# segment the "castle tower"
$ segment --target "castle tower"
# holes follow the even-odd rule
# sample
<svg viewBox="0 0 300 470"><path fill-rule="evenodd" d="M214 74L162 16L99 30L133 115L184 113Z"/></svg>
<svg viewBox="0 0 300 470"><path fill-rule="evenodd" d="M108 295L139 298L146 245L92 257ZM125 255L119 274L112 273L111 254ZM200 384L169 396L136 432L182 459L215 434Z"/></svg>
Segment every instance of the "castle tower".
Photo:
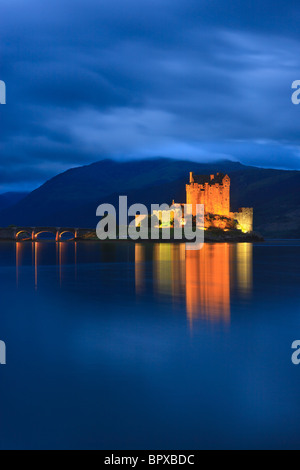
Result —
<svg viewBox="0 0 300 470"><path fill-rule="evenodd" d="M193 173L190 173L190 183L186 185L187 204L192 204L193 208L193 215L196 215L196 204L204 204L206 213L229 217L230 215L230 184L231 184L229 176L218 172L216 175L206 175L198 176Z"/></svg>

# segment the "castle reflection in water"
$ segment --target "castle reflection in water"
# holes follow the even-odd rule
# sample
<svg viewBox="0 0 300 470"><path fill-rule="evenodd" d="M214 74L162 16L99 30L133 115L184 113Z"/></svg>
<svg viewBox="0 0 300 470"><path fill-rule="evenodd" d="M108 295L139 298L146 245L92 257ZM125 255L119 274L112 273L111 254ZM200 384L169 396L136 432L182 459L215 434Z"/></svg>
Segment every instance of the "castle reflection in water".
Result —
<svg viewBox="0 0 300 470"><path fill-rule="evenodd" d="M206 319L212 322L221 322L229 323L231 316L231 294L233 290L246 297L250 296L252 292L253 272L253 244L206 244L201 251L185 251L185 245L165 244L158 244L154 246L153 265L153 276L155 293L159 296L170 296L174 302L185 297L187 315L191 325L198 319ZM136 245L135 252L135 264L136 288L137 294L143 295L146 281L145 245Z"/></svg>
<svg viewBox="0 0 300 470"><path fill-rule="evenodd" d="M16 281L18 286L20 279L20 271L23 265L30 265L33 269L32 277L36 291L43 280L43 266L49 264L49 259L53 265L57 266L57 280L61 286L69 280L67 276L72 275L72 282L80 283L82 279L78 273L78 251L80 247L81 260L97 263L123 261L134 265L134 272L130 279L137 297L142 299L149 295L154 295L158 302L166 302L175 306L184 304L191 327L196 320L206 320L210 322L216 322L229 323L231 318L231 305L233 293L246 299L251 296L253 284L253 245L248 243L240 244L205 244L201 251L185 251L185 244L131 244L124 246L116 244L109 247L98 244L63 243L47 244L43 243L28 243L16 242Z"/></svg>

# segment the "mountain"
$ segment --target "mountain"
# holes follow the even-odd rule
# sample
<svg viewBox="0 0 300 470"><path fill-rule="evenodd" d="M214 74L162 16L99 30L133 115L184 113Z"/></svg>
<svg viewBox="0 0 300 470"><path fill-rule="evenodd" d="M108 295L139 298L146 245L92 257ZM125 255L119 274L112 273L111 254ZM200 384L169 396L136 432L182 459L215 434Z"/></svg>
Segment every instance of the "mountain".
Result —
<svg viewBox="0 0 300 470"><path fill-rule="evenodd" d="M2 211L12 206L13 206L23 199L28 195L28 193L22 192L9 192L1 194L0 195L0 211Z"/></svg>
<svg viewBox="0 0 300 470"><path fill-rule="evenodd" d="M152 203L170 203L174 198L176 202L185 202L185 185L188 181L190 171L200 174L210 174L218 172L228 173L231 178L231 199L232 211L244 207L254 207L255 215L255 230L270 238L300 238L300 172L294 171L274 170L243 166L239 162L223 161L207 164L158 158L159 159L123 162L105 160L91 165L70 170L53 178L13 207L0 213L0 225L53 226L96 227L97 222L96 209L100 203L111 203L117 206L119 195L127 195L129 204L142 203L148 206Z"/></svg>

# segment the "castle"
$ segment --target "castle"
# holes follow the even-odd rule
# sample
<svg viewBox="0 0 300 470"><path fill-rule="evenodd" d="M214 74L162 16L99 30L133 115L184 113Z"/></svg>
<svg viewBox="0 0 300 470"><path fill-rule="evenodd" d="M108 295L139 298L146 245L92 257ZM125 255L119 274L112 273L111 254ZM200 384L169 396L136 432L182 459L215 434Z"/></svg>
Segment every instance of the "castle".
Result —
<svg viewBox="0 0 300 470"><path fill-rule="evenodd" d="M242 208L237 212L231 212L230 197L230 191L231 181L229 176L219 172L215 175L206 175L198 176L191 172L190 175L190 182L186 186L186 203L192 205L193 209L193 215L196 215L196 204L203 204L205 209L206 221L206 228L213 226L221 228L226 228L225 218L228 219L227 224L230 227L230 219L233 225L240 230L246 233L253 231L253 208Z"/></svg>
<svg viewBox="0 0 300 470"><path fill-rule="evenodd" d="M237 212L231 212L230 195L231 180L229 176L219 172L215 175L204 175L198 176L191 172L189 184L186 185L186 204L192 205L192 212L194 217L197 213L196 208L197 204L203 204L205 212L205 229L214 228L219 228L224 230L237 229L245 233L253 232L253 208L242 208ZM170 217L165 220L170 220L174 219L174 213L171 211L154 211L154 215L158 218L161 227L163 224L165 212L170 213ZM184 226L184 221L183 204L176 204L173 200L173 205L182 211L182 223Z"/></svg>

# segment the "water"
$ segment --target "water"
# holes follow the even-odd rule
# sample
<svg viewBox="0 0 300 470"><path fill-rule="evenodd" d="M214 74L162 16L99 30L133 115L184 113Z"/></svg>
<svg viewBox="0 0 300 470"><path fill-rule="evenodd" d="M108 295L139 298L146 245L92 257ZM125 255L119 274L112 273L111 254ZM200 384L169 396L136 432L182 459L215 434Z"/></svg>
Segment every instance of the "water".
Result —
<svg viewBox="0 0 300 470"><path fill-rule="evenodd" d="M84 243L0 243L0 283L1 289L0 338L7 344L7 366L0 366L1 395L0 412L0 448L169 449L260 448L300 448L300 368L291 364L291 343L300 337L299 287L300 241L268 242L264 244L208 245L199 253L186 253L183 245L149 245Z"/></svg>

